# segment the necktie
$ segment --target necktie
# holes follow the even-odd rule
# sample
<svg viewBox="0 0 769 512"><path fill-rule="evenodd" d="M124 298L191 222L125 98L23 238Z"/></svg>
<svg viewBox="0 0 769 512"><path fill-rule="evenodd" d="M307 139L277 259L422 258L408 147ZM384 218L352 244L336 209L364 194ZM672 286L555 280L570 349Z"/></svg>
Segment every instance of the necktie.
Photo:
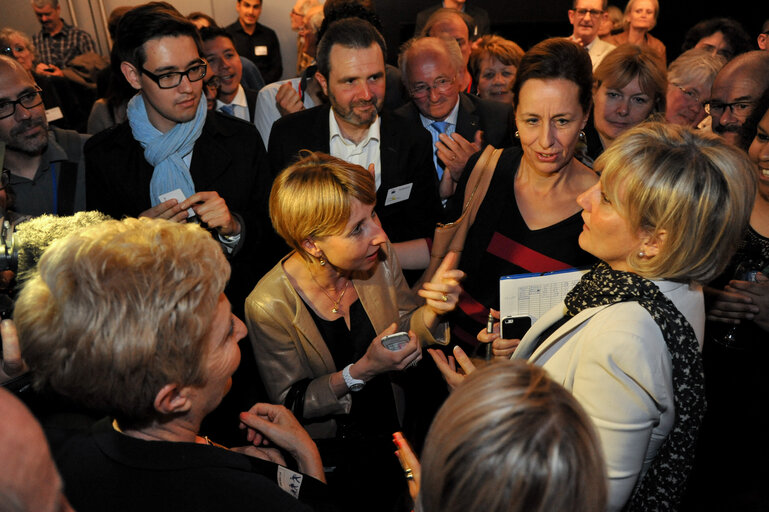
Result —
<svg viewBox="0 0 769 512"><path fill-rule="evenodd" d="M219 110L229 115L234 117L234 106L232 105L223 105Z"/></svg>
<svg viewBox="0 0 769 512"><path fill-rule="evenodd" d="M434 121L431 125L439 134L446 133L449 123L445 121ZM441 179L445 168L444 164L437 155L437 148L435 151L435 157L436 171L438 175L439 180Z"/></svg>

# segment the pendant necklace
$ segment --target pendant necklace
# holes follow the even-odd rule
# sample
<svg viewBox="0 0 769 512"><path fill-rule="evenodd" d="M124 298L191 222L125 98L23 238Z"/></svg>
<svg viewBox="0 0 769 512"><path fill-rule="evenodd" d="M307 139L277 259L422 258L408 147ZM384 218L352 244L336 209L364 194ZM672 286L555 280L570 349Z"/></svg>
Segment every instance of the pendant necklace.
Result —
<svg viewBox="0 0 769 512"><path fill-rule="evenodd" d="M311 271L310 273L311 277L320 290L325 294L332 303L333 306L331 310L332 314L339 314L339 306L348 288L350 281L348 278L343 289L339 294L336 300L329 294L325 288L321 286L315 278Z"/></svg>

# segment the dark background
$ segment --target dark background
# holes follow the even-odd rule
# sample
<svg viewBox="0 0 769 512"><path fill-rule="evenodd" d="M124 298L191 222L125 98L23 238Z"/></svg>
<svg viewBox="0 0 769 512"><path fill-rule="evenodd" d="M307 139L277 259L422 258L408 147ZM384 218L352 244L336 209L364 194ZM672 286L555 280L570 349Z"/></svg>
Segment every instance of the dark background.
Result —
<svg viewBox="0 0 769 512"><path fill-rule="evenodd" d="M514 41L526 50L534 44L548 37L567 36L573 32L568 20L568 11L572 5L572 0L467 0L489 11L492 32ZM769 17L769 3L765 0L724 0L720 2L704 2L680 0L659 0L661 10L657 25L650 33L663 41L667 48L668 63L678 56L686 31L700 20L716 17L730 17L742 23L754 42L764 21ZM415 16L420 10L440 2L429 0L375 0L376 11L383 21L388 48L388 62L395 64L399 46L413 35ZM609 4L615 5L624 10L625 2L620 3L610 0Z"/></svg>

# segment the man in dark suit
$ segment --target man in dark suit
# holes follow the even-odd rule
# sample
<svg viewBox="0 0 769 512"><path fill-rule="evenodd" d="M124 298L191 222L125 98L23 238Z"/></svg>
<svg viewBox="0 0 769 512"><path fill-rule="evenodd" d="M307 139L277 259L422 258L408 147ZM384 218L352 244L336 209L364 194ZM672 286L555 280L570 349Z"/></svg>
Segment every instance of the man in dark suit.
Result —
<svg viewBox="0 0 769 512"><path fill-rule="evenodd" d="M487 144L500 148L512 145L513 110L511 106L489 101L461 92L459 85L464 68L464 63L458 44L453 40L429 37L424 37L410 42L401 53L399 60L402 75L412 98L411 102L396 110L396 114L408 120L411 124L421 127L431 135L434 152L433 165L440 181L440 194L445 203L447 219L454 220L460 212L461 202L452 197L469 158Z"/></svg>
<svg viewBox="0 0 769 512"><path fill-rule="evenodd" d="M232 276L226 290L236 314L242 314L245 298L260 277L274 262L264 261L260 234L271 232L266 213L266 197L270 186L268 164L262 142L254 125L216 112L208 112L201 93L207 66L201 55L200 40L196 28L168 4L153 3L140 6L125 14L118 28L117 52L121 70L131 86L140 91L129 103L126 122L92 137L85 146L86 206L114 217L133 216L159 217L178 222L198 222L209 230L227 255L232 267ZM251 406L260 392L252 386L261 385L249 349L245 351L231 393L220 408L226 412L221 420L232 427L232 431L217 431L217 437L228 443L236 438L237 413Z"/></svg>
<svg viewBox="0 0 769 512"><path fill-rule="evenodd" d="M331 23L320 43L317 53L318 71L315 76L330 104L294 113L275 122L269 139L268 152L273 172L277 173L296 159L300 150L322 151L373 170L377 187L377 202L376 211L389 238L395 242L431 237L441 212L436 179L432 167L429 137L418 127L381 110L385 92L385 43L380 33L368 22L354 17Z"/></svg>
<svg viewBox="0 0 769 512"><path fill-rule="evenodd" d="M482 8L472 5L468 5L465 0L444 0L442 3L425 9L421 11L417 14L415 29L415 35L419 35L431 15L437 10L441 8L448 8L455 9L468 15L473 18L473 24L470 28L470 39L474 40L486 34L490 33L490 24L488 12Z"/></svg>
<svg viewBox="0 0 769 512"><path fill-rule="evenodd" d="M241 83L243 70L241 59L236 50L231 35L224 29L217 27L205 27L200 30L203 48L203 54L208 63L211 72L206 75L215 75L220 80L215 109L245 121L254 122L255 118L255 109L259 91L243 87Z"/></svg>

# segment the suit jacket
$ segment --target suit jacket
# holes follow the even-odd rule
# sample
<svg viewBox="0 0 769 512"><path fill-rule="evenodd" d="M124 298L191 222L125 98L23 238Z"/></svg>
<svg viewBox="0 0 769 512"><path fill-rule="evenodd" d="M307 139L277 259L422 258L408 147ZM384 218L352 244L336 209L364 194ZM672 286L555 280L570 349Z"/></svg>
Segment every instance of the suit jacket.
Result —
<svg viewBox="0 0 769 512"><path fill-rule="evenodd" d="M258 284L246 300L246 321L256 360L271 403L283 404L292 385L303 379L312 379L304 395L303 416L308 419L320 420L305 426L313 438L333 437L336 430L335 422L325 416L349 413L352 402L349 393L338 399L330 386L331 375L342 369L336 367L331 354L304 302L292 285L283 267L283 259ZM436 340L424 323L422 314L413 314L419 310L416 298L409 291L394 252L388 244L383 248L384 260L379 263L370 277L353 279L353 285L375 331L380 333L395 321L399 326L398 331L413 330L424 346L439 342L446 343L447 332L444 325L442 339Z"/></svg>
<svg viewBox="0 0 769 512"><path fill-rule="evenodd" d="M227 289L236 311L260 276L273 265L275 261L261 261L254 252L261 236L271 230L266 212L266 202L271 182L264 148L254 125L218 112L209 112L201 135L194 145L190 171L196 191L216 191L225 200L230 211L241 217L242 233L238 252L231 259L233 274ZM118 219L124 216L136 216L151 207L149 188L154 168L145 160L143 148L133 137L129 123L125 122L93 136L85 145L86 187L86 205L88 210L97 210Z"/></svg>
<svg viewBox="0 0 769 512"><path fill-rule="evenodd" d="M470 4L465 4L465 13L472 17L475 23L475 27L470 29L470 39L473 40L483 35L490 33L490 24L488 12L484 9ZM415 36L418 36L429 18L435 11L442 7L442 3L435 6L422 10L417 15L415 27Z"/></svg>
<svg viewBox="0 0 769 512"><path fill-rule="evenodd" d="M602 61L616 46L597 37L596 38L588 50L592 63L592 67L594 71Z"/></svg>
<svg viewBox="0 0 769 512"><path fill-rule="evenodd" d="M251 122L255 122L255 109L258 97L258 90L249 89L244 87L244 91L246 98L249 114L249 119Z"/></svg>
<svg viewBox="0 0 769 512"><path fill-rule="evenodd" d="M511 105L507 105L497 102L482 99L477 96L459 92L459 106L455 133L458 133L467 140L472 142L478 129L483 132L483 147L489 144L497 148L506 148L515 144L512 134L514 130L514 113ZM416 104L412 101L396 110L396 114L403 117L411 124L420 128L429 136L428 130L423 127ZM444 220L453 221L461 214L462 198L457 198L455 194L448 200L443 213ZM430 136L428 142L431 153L435 150ZM432 166L433 172L436 167Z"/></svg>
<svg viewBox="0 0 769 512"><path fill-rule="evenodd" d="M609 510L620 510L630 496L637 482L648 468L675 421L671 357L660 329L649 313L636 302L625 302L606 306L588 308L568 320L539 345L540 337L545 330L564 317L565 305L561 303L541 317L525 335L512 358L525 359L546 369L552 378L571 391L593 421L600 438L609 478ZM671 300L692 326L701 347L704 333L704 302L701 289L669 281L655 281L662 292Z"/></svg>
<svg viewBox="0 0 769 512"><path fill-rule="evenodd" d="M433 165L429 134L387 111L382 111L381 116L380 144L381 164L381 184L377 192L376 211L384 229L391 241L397 242L433 236L436 222L441 218L441 205L438 190L438 181ZM274 123L269 139L268 152L272 170L275 175L298 158L301 149L328 153L330 149L329 112L331 106L327 104L282 117ZM408 199L386 206L387 193L391 188L413 183Z"/></svg>

